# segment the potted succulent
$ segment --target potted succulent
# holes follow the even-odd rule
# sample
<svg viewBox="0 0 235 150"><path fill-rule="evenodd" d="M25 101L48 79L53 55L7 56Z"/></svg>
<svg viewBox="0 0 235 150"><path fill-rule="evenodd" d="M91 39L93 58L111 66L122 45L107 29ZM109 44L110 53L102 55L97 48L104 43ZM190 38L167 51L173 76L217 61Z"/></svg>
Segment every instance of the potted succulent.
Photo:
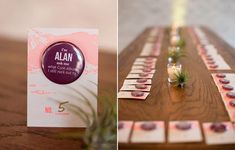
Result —
<svg viewBox="0 0 235 150"><path fill-rule="evenodd" d="M181 71L175 74L176 81L175 79L175 86L179 87L184 88L186 83L187 83L188 79L188 75L186 71Z"/></svg>
<svg viewBox="0 0 235 150"><path fill-rule="evenodd" d="M175 82L176 80L175 74L181 72L182 65L179 63L179 59L183 56L184 56L182 52L182 50L175 48L171 48L170 50L169 48L168 55L168 60L167 69L169 77L168 76L168 81L171 83Z"/></svg>

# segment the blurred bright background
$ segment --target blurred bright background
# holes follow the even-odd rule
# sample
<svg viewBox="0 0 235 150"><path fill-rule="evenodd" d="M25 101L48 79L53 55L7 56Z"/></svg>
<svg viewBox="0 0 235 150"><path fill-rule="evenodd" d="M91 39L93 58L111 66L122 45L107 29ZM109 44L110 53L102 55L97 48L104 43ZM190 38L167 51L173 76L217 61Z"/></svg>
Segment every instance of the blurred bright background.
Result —
<svg viewBox="0 0 235 150"><path fill-rule="evenodd" d="M27 41L27 32L29 28L36 27L51 27L55 28L58 27L65 28L69 27L74 28L95 28L99 29L99 41L101 49L109 52L116 53L117 39L117 0L64 0L0 0L0 37L10 39L23 41Z"/></svg>
<svg viewBox="0 0 235 150"><path fill-rule="evenodd" d="M209 28L215 32L231 45L235 48L235 1L233 0L119 0L119 20L118 24L119 28L119 44L119 52L125 48L131 42L148 26L164 26L169 25L175 22L182 25L203 25Z"/></svg>

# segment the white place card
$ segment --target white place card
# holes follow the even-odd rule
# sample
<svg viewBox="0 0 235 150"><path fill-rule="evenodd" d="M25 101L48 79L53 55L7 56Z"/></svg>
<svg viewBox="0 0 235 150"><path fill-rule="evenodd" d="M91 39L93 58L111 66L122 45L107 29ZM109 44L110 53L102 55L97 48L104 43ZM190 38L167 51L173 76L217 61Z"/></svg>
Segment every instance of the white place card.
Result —
<svg viewBox="0 0 235 150"><path fill-rule="evenodd" d="M205 64L209 70L230 70L231 68L230 67L222 57L222 56L218 54L219 55L212 56L212 57L215 62L215 64L213 64L213 65L217 65L217 67L215 68L210 67L213 66L210 64L208 64L206 59L204 58L206 57L202 57Z"/></svg>
<svg viewBox="0 0 235 150"><path fill-rule="evenodd" d="M165 141L165 129L164 122L162 121L138 121L140 122L135 122L133 130L133 133L131 137L131 142L134 143L164 143ZM153 125L156 127L151 127ZM144 127L146 128L143 128Z"/></svg>
<svg viewBox="0 0 235 150"><path fill-rule="evenodd" d="M138 79L128 79L124 80L124 83L122 84L144 84L148 85L152 84L152 80L150 79L146 79L146 81L144 82L138 82Z"/></svg>
<svg viewBox="0 0 235 150"><path fill-rule="evenodd" d="M133 65L131 69L133 70L142 69L148 68L151 69L155 69L155 64L148 64L147 66L149 67L147 67L143 65Z"/></svg>
<svg viewBox="0 0 235 150"><path fill-rule="evenodd" d="M121 88L120 90L123 91L133 91L137 90L142 91L149 92L151 88L151 85L138 84L134 85L130 85L124 84ZM145 88L138 88L138 86L143 87L147 87Z"/></svg>
<svg viewBox="0 0 235 150"><path fill-rule="evenodd" d="M195 142L202 142L202 136L199 123L198 121L172 121L169 123L168 132L168 142L171 143L178 143Z"/></svg>
<svg viewBox="0 0 235 150"><path fill-rule="evenodd" d="M141 74L130 74L132 73L128 74L126 78L129 79L135 79L144 78L149 79L153 78L153 74L149 74L146 76L141 76Z"/></svg>
<svg viewBox="0 0 235 150"><path fill-rule="evenodd" d="M118 91L117 97L120 99L132 99L141 100L145 100L149 94L148 92L142 92L145 93L141 96L136 97L138 96L133 96L131 93L133 92L124 91L120 91L119 93Z"/></svg>
<svg viewBox="0 0 235 150"><path fill-rule="evenodd" d="M206 143L209 145L227 144L234 144L235 142L235 131L233 127L231 122L222 122L226 127L226 131L222 132L216 132L211 129L211 127L212 123L203 123L203 127Z"/></svg>
<svg viewBox="0 0 235 150"><path fill-rule="evenodd" d="M150 70L146 72L144 70L140 69L134 69L129 72L133 74L136 73L151 73L151 74L155 73L156 70L154 69Z"/></svg>
<svg viewBox="0 0 235 150"><path fill-rule="evenodd" d="M118 126L118 142L121 143L128 143L129 141L129 139L131 132L133 124L133 121L119 121Z"/></svg>
<svg viewBox="0 0 235 150"><path fill-rule="evenodd" d="M136 57L135 62L145 62L148 61L146 62L151 61L156 62L157 60L157 58L153 57L140 57L142 58L137 58Z"/></svg>

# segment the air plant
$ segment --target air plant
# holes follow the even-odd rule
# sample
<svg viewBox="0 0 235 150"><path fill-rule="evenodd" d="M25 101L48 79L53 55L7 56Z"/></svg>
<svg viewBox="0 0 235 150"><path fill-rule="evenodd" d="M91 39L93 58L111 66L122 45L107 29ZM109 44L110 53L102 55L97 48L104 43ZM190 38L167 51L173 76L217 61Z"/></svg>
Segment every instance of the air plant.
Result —
<svg viewBox="0 0 235 150"><path fill-rule="evenodd" d="M180 39L176 44L176 46L180 48L181 50L185 45L185 41L182 39Z"/></svg>
<svg viewBox="0 0 235 150"><path fill-rule="evenodd" d="M97 117L97 115L94 108L88 99L82 93L75 89L71 88L73 90L83 98L79 98L79 100L83 103L90 109L90 113L89 113L81 107L76 105L68 104L67 105L68 110L69 110L75 114L81 119L83 120L87 127L84 134L84 132L63 133L59 135L60 137L65 138L81 139L82 137L84 144L84 149L89 150L101 150L99 149L106 150L115 149L116 147L117 135L117 122L116 105L110 100L112 97L111 95L111 98L99 97L99 109L101 106L102 110ZM95 95L90 89L86 89L89 93L96 97L96 93Z"/></svg>
<svg viewBox="0 0 235 150"><path fill-rule="evenodd" d="M175 86L179 87L184 88L184 87L187 82L189 77L188 76L187 72L185 71L179 71L181 72L177 72L175 75L176 79L175 77L176 81L175 79Z"/></svg>
<svg viewBox="0 0 235 150"><path fill-rule="evenodd" d="M168 53L168 57L170 62L176 64L179 60L181 57L185 56L182 51L181 49L171 49L173 50L169 50Z"/></svg>

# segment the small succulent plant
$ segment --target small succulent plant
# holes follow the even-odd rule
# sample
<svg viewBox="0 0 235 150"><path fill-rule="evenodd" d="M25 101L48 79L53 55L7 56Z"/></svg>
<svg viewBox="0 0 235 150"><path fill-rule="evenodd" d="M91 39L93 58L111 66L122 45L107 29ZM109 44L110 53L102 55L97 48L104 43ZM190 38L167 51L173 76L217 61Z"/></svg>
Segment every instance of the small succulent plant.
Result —
<svg viewBox="0 0 235 150"><path fill-rule="evenodd" d="M181 39L177 42L176 46L180 48L181 50L185 45L185 41L182 39Z"/></svg>
<svg viewBox="0 0 235 150"><path fill-rule="evenodd" d="M189 77L188 78L188 73L185 71L181 71L175 74L176 78L175 86L177 86L183 88L184 88L184 87L187 82Z"/></svg>
<svg viewBox="0 0 235 150"><path fill-rule="evenodd" d="M117 145L116 146L117 136L117 121L116 106L114 102L111 101L116 98L113 98L113 96L102 96L104 97L99 96L98 101L99 99L99 108L101 108L101 112L97 115L94 108L88 99L82 93L75 89L71 89L73 90L79 95L83 98L78 98L78 100L83 102L89 109L90 113L87 113L82 107L69 104L67 105L69 110L72 112L77 115L77 117L81 118L86 125L87 127L84 134L84 132L75 132L63 133L58 136L62 138L82 139L84 143L84 145L83 149L88 150L101 150L99 149L106 150L115 149ZM86 90L95 97L97 96L91 91L92 90L86 89Z"/></svg>
<svg viewBox="0 0 235 150"><path fill-rule="evenodd" d="M168 53L168 57L170 62L176 64L179 60L181 57L185 56L182 51L181 49L177 49L175 50L169 50Z"/></svg>

